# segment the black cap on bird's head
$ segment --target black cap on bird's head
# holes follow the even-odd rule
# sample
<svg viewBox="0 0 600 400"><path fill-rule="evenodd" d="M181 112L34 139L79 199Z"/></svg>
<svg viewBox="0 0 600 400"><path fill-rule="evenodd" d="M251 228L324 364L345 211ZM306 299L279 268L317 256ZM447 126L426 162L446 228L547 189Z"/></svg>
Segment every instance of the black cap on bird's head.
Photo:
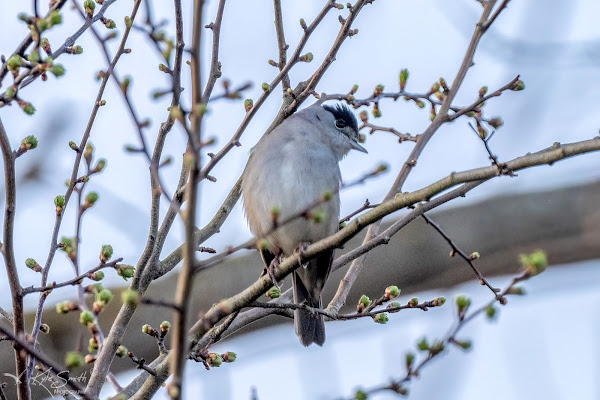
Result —
<svg viewBox="0 0 600 400"><path fill-rule="evenodd" d="M339 103L333 106L327 105L323 105L323 108L333 114L336 120L343 120L346 126L353 128L355 132L358 132L358 127L356 118L352 111L345 105Z"/></svg>

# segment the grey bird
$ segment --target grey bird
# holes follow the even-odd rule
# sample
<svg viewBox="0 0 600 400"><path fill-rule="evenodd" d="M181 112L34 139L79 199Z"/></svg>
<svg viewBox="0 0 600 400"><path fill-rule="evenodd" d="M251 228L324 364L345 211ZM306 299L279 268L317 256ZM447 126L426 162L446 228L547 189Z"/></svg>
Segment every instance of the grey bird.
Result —
<svg viewBox="0 0 600 400"><path fill-rule="evenodd" d="M322 105L319 101L287 118L271 132L263 136L252 150L242 177L242 189L243 203L250 229L257 239L266 239L258 246L267 269L275 267L280 257L292 255L297 249L320 240L337 232L339 228L340 206L338 191L341 181L339 162L351 149L367 152L358 142L359 136L356 118L347 106L338 104L334 106ZM300 267L292 274L294 302L321 309L321 292L329 274L333 258L333 249L311 260L307 264ZM316 315L306 310L298 309L294 311L295 331L302 345L307 346L313 343L322 346L325 340L324 320L322 315ZM274 212L280 222L305 211L310 211L314 216L317 210L322 218L298 218L273 230ZM331 199L321 203L311 210L307 209L326 193L331 193Z"/></svg>

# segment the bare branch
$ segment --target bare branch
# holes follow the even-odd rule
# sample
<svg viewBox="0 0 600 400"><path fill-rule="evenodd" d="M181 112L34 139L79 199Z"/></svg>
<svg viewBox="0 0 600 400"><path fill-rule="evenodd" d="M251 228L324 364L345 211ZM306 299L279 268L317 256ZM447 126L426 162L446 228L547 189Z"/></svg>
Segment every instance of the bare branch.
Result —
<svg viewBox="0 0 600 400"><path fill-rule="evenodd" d="M3 253L8 281L10 287L13 307L12 323L15 337L21 338L26 334L25 330L23 308L23 295L15 259L14 250L14 224L16 204L15 154L12 149L5 129L0 118L0 146L4 163L5 209L2 238L3 244ZM24 377L27 369L27 354L22 352L15 347L16 376ZM26 400L30 398L29 386L26 379L22 379L18 384L18 395L20 400Z"/></svg>

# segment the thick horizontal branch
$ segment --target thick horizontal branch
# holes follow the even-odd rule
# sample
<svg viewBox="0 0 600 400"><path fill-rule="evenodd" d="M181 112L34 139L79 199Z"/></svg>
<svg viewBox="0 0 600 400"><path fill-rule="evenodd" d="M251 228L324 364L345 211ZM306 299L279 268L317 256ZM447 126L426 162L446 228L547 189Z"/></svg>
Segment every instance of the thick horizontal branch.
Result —
<svg viewBox="0 0 600 400"><path fill-rule="evenodd" d="M401 193L391 200L382 204L353 220L344 228L335 234L311 245L299 257L295 256L286 258L275 272L275 276L278 280L282 279L299 266L299 260L304 263L325 251L339 247L349 240L370 224L398 210L422 201L426 201L437 194L461 183L485 180L498 176L500 172L496 166L490 166L452 174L422 189L413 192ZM193 344L197 343L199 339L221 319L254 301L272 286L271 278L267 274L245 290L215 305L191 328L194 336ZM547 149L511 160L503 165L509 171L514 171L545 164L551 165L557 161L580 154L600 150L600 136L593 139L564 145L556 144Z"/></svg>

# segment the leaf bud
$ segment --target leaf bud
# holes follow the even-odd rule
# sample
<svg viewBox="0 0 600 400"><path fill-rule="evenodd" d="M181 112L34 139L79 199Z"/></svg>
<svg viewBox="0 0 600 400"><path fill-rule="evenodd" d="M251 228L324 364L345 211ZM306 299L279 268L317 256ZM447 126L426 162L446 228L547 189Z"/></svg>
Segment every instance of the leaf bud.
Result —
<svg viewBox="0 0 600 400"><path fill-rule="evenodd" d="M399 75L399 79L400 89L402 92L405 89L407 80L409 76L409 72L408 69L402 69Z"/></svg>
<svg viewBox="0 0 600 400"><path fill-rule="evenodd" d="M278 298L280 297L281 293L279 288L275 286L272 286L266 293L266 297L273 299Z"/></svg>
<svg viewBox="0 0 600 400"><path fill-rule="evenodd" d="M224 362L229 363L234 362L237 358L237 354L234 352L230 352L230 351L221 355L221 359L222 358Z"/></svg>
<svg viewBox="0 0 600 400"><path fill-rule="evenodd" d="M66 354L65 359L65 366L70 369L78 368L79 367L83 366L85 361L83 356L78 352L71 351Z"/></svg>
<svg viewBox="0 0 600 400"><path fill-rule="evenodd" d="M478 93L480 98L483 97L484 97L488 90L488 87L486 86L484 86L480 88Z"/></svg>
<svg viewBox="0 0 600 400"><path fill-rule="evenodd" d="M128 354L128 350L125 346L121 345L117 348L115 355L118 357L123 358Z"/></svg>
<svg viewBox="0 0 600 400"><path fill-rule="evenodd" d="M132 278L133 277L135 273L135 269L133 266L124 264L121 264L117 265L117 274L122 277L126 282L128 278Z"/></svg>
<svg viewBox="0 0 600 400"><path fill-rule="evenodd" d="M139 293L133 290L129 289L128 289L124 291L123 291L121 295L122 302L130 306L134 306L138 304L139 302Z"/></svg>
<svg viewBox="0 0 600 400"><path fill-rule="evenodd" d="M371 303L371 301L368 296L367 296L363 294L360 298L357 305L357 312L362 313L366 307L367 308Z"/></svg>
<svg viewBox="0 0 600 400"><path fill-rule="evenodd" d="M80 317L79 319L81 324L85 326L89 326L87 325L94 322L94 317L92 313L92 312L85 310L80 313Z"/></svg>
<svg viewBox="0 0 600 400"><path fill-rule="evenodd" d="M219 354L215 353L209 353L209 354L206 360L209 366L216 367L220 367L223 362L222 358Z"/></svg>
<svg viewBox="0 0 600 400"><path fill-rule="evenodd" d="M400 295L400 289L396 286L390 286L386 288L385 291L384 297L388 300L392 299Z"/></svg>
<svg viewBox="0 0 600 400"><path fill-rule="evenodd" d="M113 249L111 245L102 245L100 256L100 261L103 263L107 262L112 256L113 254Z"/></svg>
<svg viewBox="0 0 600 400"><path fill-rule="evenodd" d="M386 313L379 313L373 318L374 322L381 324L386 324L389 320L389 319Z"/></svg>

